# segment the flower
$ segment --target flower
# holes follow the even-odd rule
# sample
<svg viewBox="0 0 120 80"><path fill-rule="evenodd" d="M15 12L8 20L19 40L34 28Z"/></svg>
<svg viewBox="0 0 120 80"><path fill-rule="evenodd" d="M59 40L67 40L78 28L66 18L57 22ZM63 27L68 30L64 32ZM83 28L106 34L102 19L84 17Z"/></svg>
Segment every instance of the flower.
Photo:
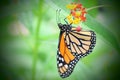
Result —
<svg viewBox="0 0 120 80"><path fill-rule="evenodd" d="M68 4L66 7L69 9L74 9L76 6L76 4Z"/></svg>
<svg viewBox="0 0 120 80"><path fill-rule="evenodd" d="M81 5L83 4L77 3L70 3L72 4L68 4L66 7L71 10L69 16L68 14L67 19L69 23L78 24L81 22L85 21L86 20L85 13L86 15L86 11L85 8Z"/></svg>
<svg viewBox="0 0 120 80"><path fill-rule="evenodd" d="M68 15L67 18L67 19L69 23L73 23L72 17L74 17L72 15Z"/></svg>
<svg viewBox="0 0 120 80"><path fill-rule="evenodd" d="M80 18L75 18L73 22L73 24L77 24L81 21Z"/></svg>

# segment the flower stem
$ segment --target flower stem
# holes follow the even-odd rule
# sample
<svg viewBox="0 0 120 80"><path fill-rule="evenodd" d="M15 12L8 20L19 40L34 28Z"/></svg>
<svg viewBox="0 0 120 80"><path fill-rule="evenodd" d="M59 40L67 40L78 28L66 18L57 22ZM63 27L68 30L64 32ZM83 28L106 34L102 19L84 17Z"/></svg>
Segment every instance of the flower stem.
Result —
<svg viewBox="0 0 120 80"><path fill-rule="evenodd" d="M109 7L109 5L101 5L92 7L86 9L86 11L89 11L96 8L105 7Z"/></svg>

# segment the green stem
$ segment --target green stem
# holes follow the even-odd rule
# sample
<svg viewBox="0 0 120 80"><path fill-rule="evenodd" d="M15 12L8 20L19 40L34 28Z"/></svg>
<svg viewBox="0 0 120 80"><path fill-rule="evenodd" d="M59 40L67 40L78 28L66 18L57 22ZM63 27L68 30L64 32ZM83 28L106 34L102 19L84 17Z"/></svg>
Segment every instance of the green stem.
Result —
<svg viewBox="0 0 120 80"><path fill-rule="evenodd" d="M86 9L86 11L89 11L96 8L105 7L109 7L109 5L101 5L92 7Z"/></svg>
<svg viewBox="0 0 120 80"><path fill-rule="evenodd" d="M38 42L39 38L39 34L40 26L41 18L39 16L38 21L37 28L36 28L35 41L35 45L33 51L33 59L32 72L32 80L35 80L36 70L37 58L39 45L38 43L40 42Z"/></svg>
<svg viewBox="0 0 120 80"><path fill-rule="evenodd" d="M39 5L38 3L39 7L37 8L41 9L36 11L39 11L38 16L38 21L36 29L35 38L35 45L33 51L33 58L32 71L32 80L35 80L36 76L36 68L38 56L38 49L40 44L39 41L39 34L41 21L43 16L42 17L43 12L43 8L42 10L44 0L40 0Z"/></svg>

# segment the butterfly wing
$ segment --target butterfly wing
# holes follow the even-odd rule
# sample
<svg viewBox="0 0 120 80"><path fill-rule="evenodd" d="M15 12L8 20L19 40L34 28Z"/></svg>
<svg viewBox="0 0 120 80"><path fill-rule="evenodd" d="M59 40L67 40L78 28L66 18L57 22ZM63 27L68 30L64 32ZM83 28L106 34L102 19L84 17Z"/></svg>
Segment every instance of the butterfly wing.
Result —
<svg viewBox="0 0 120 80"><path fill-rule="evenodd" d="M77 63L78 59L76 58L74 58L76 57L72 55L65 42L65 35L66 37L65 33L64 31L64 33L60 33L60 37L58 49L57 54L57 63L58 71L61 77L64 78L69 76L72 72L76 63Z"/></svg>
<svg viewBox="0 0 120 80"><path fill-rule="evenodd" d="M96 42L96 37L94 32L92 31L83 31L77 32L73 27L72 29L69 33L63 32L60 33L60 37L58 49L57 54L57 65L60 76L63 78L67 77L72 73L74 68L76 64L79 60L81 57L85 56L91 52L92 52L92 48L93 49Z"/></svg>
<svg viewBox="0 0 120 80"><path fill-rule="evenodd" d="M92 31L79 31L79 32L75 30L77 29L73 28L72 29L69 33L68 35L67 33L65 40L68 48L74 56L79 58L83 57L87 55L91 52L92 52L93 49L95 45L96 41L96 34Z"/></svg>

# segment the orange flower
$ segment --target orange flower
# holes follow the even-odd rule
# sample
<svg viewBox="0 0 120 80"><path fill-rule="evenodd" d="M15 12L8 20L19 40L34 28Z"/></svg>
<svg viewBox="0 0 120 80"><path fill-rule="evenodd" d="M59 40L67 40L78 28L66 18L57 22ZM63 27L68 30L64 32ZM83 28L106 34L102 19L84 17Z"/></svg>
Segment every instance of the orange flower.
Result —
<svg viewBox="0 0 120 80"><path fill-rule="evenodd" d="M76 3L73 3L68 5L67 4L67 8L71 10L70 15L72 17L67 18L69 23L77 24L81 22L86 20L85 13L86 15L86 11L85 9L82 5L82 4L77 3L79 4Z"/></svg>

